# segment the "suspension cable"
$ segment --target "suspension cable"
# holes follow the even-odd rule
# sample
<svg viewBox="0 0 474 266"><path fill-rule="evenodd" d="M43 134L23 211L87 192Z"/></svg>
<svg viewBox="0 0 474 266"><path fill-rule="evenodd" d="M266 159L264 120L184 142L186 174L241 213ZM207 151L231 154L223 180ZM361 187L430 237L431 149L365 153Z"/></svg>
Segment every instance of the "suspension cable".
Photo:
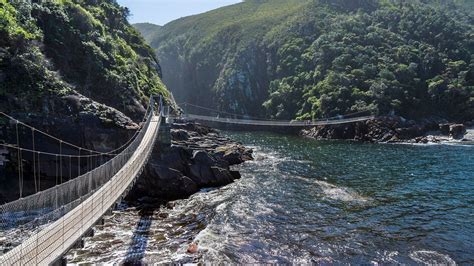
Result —
<svg viewBox="0 0 474 266"><path fill-rule="evenodd" d="M56 172L56 176L55 174L56 180L56 185L58 185L58 157L56 154L55 159L56 163L55 164L56 168L55 166Z"/></svg>
<svg viewBox="0 0 474 266"><path fill-rule="evenodd" d="M60 141L59 150L60 157L59 158L60 175L60 182L62 185L63 181L63 177L62 164L62 141Z"/></svg>
<svg viewBox="0 0 474 266"><path fill-rule="evenodd" d="M78 150L78 154L79 156L77 157L78 163L78 176L82 175L81 174L81 160L80 162L81 156L80 158L81 154L81 149Z"/></svg>
<svg viewBox="0 0 474 266"><path fill-rule="evenodd" d="M19 190L20 198L22 198L22 191L21 174L21 166L22 162L21 161L21 150L19 150L17 151L18 169L18 174ZM16 126L15 124L16 130L16 132L17 146L20 147L19 135L18 128L18 121L16 121Z"/></svg>
<svg viewBox="0 0 474 266"><path fill-rule="evenodd" d="M237 117L245 118L249 119L253 119L261 121L276 121L287 122L291 122L290 120L286 121L284 120L268 119L264 119L260 117L256 117L245 115L244 115L222 111L206 107L200 106L186 102L178 104L183 106L183 103L186 107L187 105L201 109L214 112L220 114L225 114ZM368 109L366 110L360 111L343 115L341 116L345 117L354 115L371 111L374 109ZM311 120L314 122L330 120L334 119L338 119L341 117L339 116L332 116L334 117L322 118L324 119Z"/></svg>
<svg viewBox="0 0 474 266"><path fill-rule="evenodd" d="M244 118L259 119L259 120L264 118L259 117L255 117L251 116L238 114L226 112L227 111L221 111L214 109L206 107L196 105L189 103L185 102L181 104L187 105L201 109L209 111L212 111L219 114L224 114L239 117ZM273 121L272 119L271 121Z"/></svg>
<svg viewBox="0 0 474 266"><path fill-rule="evenodd" d="M69 180L73 179L72 178L72 158L73 157L69 156Z"/></svg>
<svg viewBox="0 0 474 266"><path fill-rule="evenodd" d="M155 108L149 104L139 128L135 132L133 136L124 144L120 147L110 152L100 152L89 149L85 149L57 138L11 117L2 112L0 114L5 116L10 119L15 121L16 139L16 145L0 143L0 146L17 150L18 170L18 177L20 198L23 197L24 180L23 153L24 151L32 153L34 188L35 192L41 191L41 155L54 156L55 161L56 181L56 185L63 183L64 172L63 167L63 157L69 157L69 180L72 180L72 158L77 158L78 162L78 176L82 174L81 167L81 159L82 157L86 158L88 171L92 170L98 164L102 165L104 157L119 155L112 153L122 149L127 146L143 131L144 127L143 123L150 114L149 112ZM36 131L59 142L59 153L53 153L38 151L36 149ZM19 125L22 125L30 129L32 133L32 149L29 149L21 147ZM68 154L63 154L63 143L67 145L78 149L78 155ZM82 155L83 149L89 154ZM125 154L131 153L130 151Z"/></svg>
<svg viewBox="0 0 474 266"><path fill-rule="evenodd" d="M38 192L37 184L36 169L36 158L35 153L32 154L33 160L33 174L35 190L35 193ZM35 130L33 129L31 129L32 133L32 147L35 152Z"/></svg>
<svg viewBox="0 0 474 266"><path fill-rule="evenodd" d="M99 154L110 154L114 153L113 155L117 155L115 153L120 150L129 144L138 134L141 130L141 125L139 127L135 132L134 134L129 140L119 147L111 151L107 152L101 152L84 148L68 142L62 140L36 128L18 120L11 116L10 116L3 112L0 112L0 115L2 115L13 121L16 121L17 124L20 124L28 128L34 129L36 131L47 137L48 137L57 141L61 141L68 146L70 146L77 149L80 149L88 151L92 153ZM140 124L142 124L145 121L150 108L150 106L147 107L147 108Z"/></svg>
<svg viewBox="0 0 474 266"><path fill-rule="evenodd" d="M79 154L81 150L89 152L89 154L88 155L78 155L80 156L74 155L70 155L76 158L79 157L85 157L104 156L102 155L109 156L115 156L119 154L116 152L122 149L134 140L137 135L143 130L142 126L141 126L128 141L120 147L108 152L101 153L97 154L92 154L92 152L96 153L98 152L88 149L86 149L79 147L76 148L79 150ZM16 149L20 151L22 151L37 152L34 150L27 149L25 148L21 148L17 143L17 146L16 146L9 144L0 143L0 146L4 146L3 147ZM46 155L50 155L54 156L56 155L64 157L69 156L69 155L62 155L62 154L39 151L40 152ZM14 120L19 124L25 125L43 134L48 134L27 125L17 120ZM69 145L70 147L69 143L58 139L59 141ZM146 116L145 116L141 123L145 121ZM146 112L147 114L148 112L150 107L149 106ZM6 116L10 119L12 117ZM0 112L0 114L4 114L5 115L4 113Z"/></svg>
<svg viewBox="0 0 474 266"><path fill-rule="evenodd" d="M40 153L45 155L54 156L58 156L60 157L61 155L57 153L53 153L40 151L36 151L31 149L23 148L19 148L15 145L11 144L8 144L0 143L1 148L2 147L14 149L20 151L35 153ZM64 157L68 157L70 156L74 158L81 157L81 158L92 157L96 157L100 156L99 154L85 155L81 155L81 156L69 154L65 154L61 156ZM101 156L115 156L118 154L104 154Z"/></svg>
<svg viewBox="0 0 474 266"><path fill-rule="evenodd" d="M36 153L38 154L38 190L41 191L41 167L40 160L41 152Z"/></svg>

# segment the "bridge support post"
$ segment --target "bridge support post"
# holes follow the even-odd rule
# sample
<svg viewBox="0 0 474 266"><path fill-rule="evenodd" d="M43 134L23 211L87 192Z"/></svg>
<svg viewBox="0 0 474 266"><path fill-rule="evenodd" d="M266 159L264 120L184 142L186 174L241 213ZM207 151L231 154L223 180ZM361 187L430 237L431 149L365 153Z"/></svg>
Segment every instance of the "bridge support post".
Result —
<svg viewBox="0 0 474 266"><path fill-rule="evenodd" d="M162 148L169 148L171 145L171 126L173 122L171 118L170 117L166 118L163 117L161 121L161 125L160 126L158 135L157 144Z"/></svg>

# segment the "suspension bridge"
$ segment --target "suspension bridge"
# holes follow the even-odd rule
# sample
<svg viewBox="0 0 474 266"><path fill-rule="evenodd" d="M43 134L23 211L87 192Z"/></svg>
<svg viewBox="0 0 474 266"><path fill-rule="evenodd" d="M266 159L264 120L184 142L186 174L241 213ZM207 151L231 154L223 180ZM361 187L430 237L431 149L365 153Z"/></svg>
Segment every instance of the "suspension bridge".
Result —
<svg viewBox="0 0 474 266"><path fill-rule="evenodd" d="M180 105L184 111L183 117L201 122L207 124L216 125L220 124L242 126L247 130L250 126L254 128L265 128L269 129L288 128L294 128L297 130L302 128L329 125L337 125L353 123L367 121L376 117L372 115L360 115L369 113L369 110L362 111L350 114L336 116L323 119L302 121L296 120L271 120L226 112L221 111L214 109L188 103L182 103ZM191 112L188 110L192 108Z"/></svg>
<svg viewBox="0 0 474 266"><path fill-rule="evenodd" d="M114 151L105 153L87 149L56 139L63 145L68 145L91 154L86 155L58 154L51 154L33 149L20 148L20 144L15 145L1 144L5 147L17 149L19 162L23 161L20 157L22 153L29 152L35 155L75 158L80 163L81 158L89 164L93 157L113 157L101 165L83 174L79 171L79 176L68 181L26 197L21 197L23 183L22 168L22 162L18 167L19 171L20 199L5 204L0 207L0 227L3 231L16 226L40 228L20 244L4 254L0 258L0 265L40 265L51 264L64 254L89 231L92 226L127 193L146 164L153 148L157 137L163 113L162 103L158 105L161 111L157 111L152 96L144 121L131 140L122 147ZM41 177L41 173L36 173L36 159L35 162L35 185L37 174ZM18 137L18 126L20 122L15 119ZM45 133L33 128L32 132ZM42 227L43 223L48 225ZM67 171L71 171L70 167Z"/></svg>
<svg viewBox="0 0 474 266"><path fill-rule="evenodd" d="M24 231L31 230L17 245L0 256L0 265L40 265L53 263L59 259L76 243L119 201L124 197L131 188L147 163L159 133L160 125L167 116L161 98L157 101L151 96L149 106L140 127L129 141L113 151L105 152L84 148L64 141L19 121L9 115L2 113L10 122L16 130L16 144L0 143L1 148L16 150L15 156L18 171L19 199L0 205L0 229L7 232L3 238L13 238ZM288 121L266 120L248 117L243 117L198 106L194 107L207 111L209 115L197 114L186 112L180 118L209 122L214 122L247 126L298 127L352 123L372 119L374 116L338 117L315 121ZM57 164L56 171L56 185L41 191L41 179L44 175L44 169L41 165L47 155ZM29 158L35 187L33 195L24 196L23 188L25 184L24 178L25 158L23 157L26 152L30 154ZM59 153L36 150L35 137L39 133L59 143ZM21 145L18 130L20 125L32 131L32 144L29 148ZM77 152L63 152L66 146ZM62 176L69 174L69 179L63 183ZM66 165L63 170L64 161Z"/></svg>

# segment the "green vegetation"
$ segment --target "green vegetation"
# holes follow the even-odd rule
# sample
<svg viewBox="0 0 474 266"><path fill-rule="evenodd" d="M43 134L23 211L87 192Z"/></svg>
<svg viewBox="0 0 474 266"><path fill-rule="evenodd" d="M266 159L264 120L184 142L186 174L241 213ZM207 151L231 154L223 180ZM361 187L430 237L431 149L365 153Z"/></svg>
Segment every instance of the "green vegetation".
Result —
<svg viewBox="0 0 474 266"><path fill-rule="evenodd" d="M162 64L164 79L179 101L189 101L243 114L258 115L264 113L268 116L281 119L314 119L369 110L378 114L387 114L391 112L411 118L421 118L434 115L457 120L474 119L474 42L473 13L464 11L473 6L471 1L439 0L402 1L396 0L359 0L355 1L333 0L248 0L240 4L222 8L203 14L177 20L166 25L148 36Z"/></svg>
<svg viewBox="0 0 474 266"><path fill-rule="evenodd" d="M38 3L30 3L22 1L14 1L0 0L0 93L2 97L2 109L32 111L42 111L46 97L60 96L76 91L94 100L116 108L133 117L140 117L140 111L147 102L148 96L152 94L169 94L160 79L161 70L153 51L145 42L139 33L127 22L128 10L111 0L70 0L42 1ZM25 102L27 105L16 105L11 102Z"/></svg>
<svg viewBox="0 0 474 266"><path fill-rule="evenodd" d="M148 42L151 42L155 33L163 26L156 25L151 23L138 23L133 25L135 28L139 28L141 33L147 38L144 39Z"/></svg>

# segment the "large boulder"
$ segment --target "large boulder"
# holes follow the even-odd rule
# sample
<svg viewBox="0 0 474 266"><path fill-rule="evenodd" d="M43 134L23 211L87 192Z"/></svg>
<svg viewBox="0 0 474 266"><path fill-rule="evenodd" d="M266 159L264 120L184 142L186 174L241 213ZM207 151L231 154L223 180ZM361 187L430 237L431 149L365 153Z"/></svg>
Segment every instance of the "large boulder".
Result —
<svg viewBox="0 0 474 266"><path fill-rule="evenodd" d="M235 165L240 164L246 161L252 160L252 150L248 149L247 149L241 145L237 144L227 144L229 145L221 146L215 149L215 154L214 154L216 158L226 161L231 165Z"/></svg>
<svg viewBox="0 0 474 266"><path fill-rule="evenodd" d="M191 195L199 190L198 184L188 177L184 176L182 172L176 170L163 165L149 164L144 173L147 178L140 178L135 186L134 190L129 196L133 198L139 198L143 196L159 197L165 199L172 199L184 197Z"/></svg>
<svg viewBox="0 0 474 266"><path fill-rule="evenodd" d="M214 158L208 153L202 150L197 150L193 152L193 155L192 160L196 162L210 165L215 163L216 161L216 159Z"/></svg>
<svg viewBox="0 0 474 266"><path fill-rule="evenodd" d="M455 139L461 139L463 138L465 133L466 133L466 127L462 124L452 124L454 125L450 125L449 130L449 135Z"/></svg>
<svg viewBox="0 0 474 266"><path fill-rule="evenodd" d="M190 137L189 133L185 130L181 129L172 129L171 132L172 138L173 140L184 141L189 139Z"/></svg>
<svg viewBox="0 0 474 266"><path fill-rule="evenodd" d="M439 124L439 129L442 135L448 136L450 133L450 124L446 123L442 123L444 124Z"/></svg>
<svg viewBox="0 0 474 266"><path fill-rule="evenodd" d="M173 145L165 151L159 149L155 149L157 154L154 154L150 161L152 163L160 163L178 171L185 173L187 168L191 161L191 156L192 152L184 146L177 146Z"/></svg>
<svg viewBox="0 0 474 266"><path fill-rule="evenodd" d="M214 176L214 185L218 186L227 184L232 183L235 178L234 177L228 169L224 169L219 167L212 166L211 169Z"/></svg>
<svg viewBox="0 0 474 266"><path fill-rule="evenodd" d="M412 139L421 136L426 132L426 128L420 125L414 125L409 127L399 128L395 129L398 138L403 139Z"/></svg>
<svg viewBox="0 0 474 266"><path fill-rule="evenodd" d="M189 175L192 180L197 183L200 187L213 186L214 180L213 182L214 176L210 165L197 162L189 167Z"/></svg>

